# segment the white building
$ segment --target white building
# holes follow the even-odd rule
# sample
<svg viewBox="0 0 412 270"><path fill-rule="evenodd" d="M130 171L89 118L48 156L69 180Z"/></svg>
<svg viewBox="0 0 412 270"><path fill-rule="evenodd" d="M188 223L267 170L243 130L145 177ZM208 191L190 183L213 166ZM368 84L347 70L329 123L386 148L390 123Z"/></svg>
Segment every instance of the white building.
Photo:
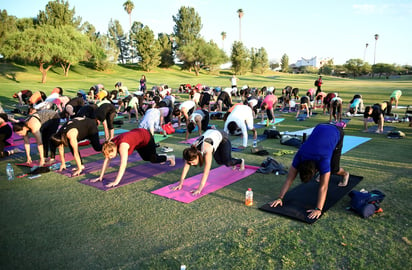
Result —
<svg viewBox="0 0 412 270"><path fill-rule="evenodd" d="M297 67L307 66L311 66L317 68L319 68L326 64L331 60L333 60L333 58L319 58L315 56L309 59L306 59L302 57L302 59L297 61L295 65Z"/></svg>

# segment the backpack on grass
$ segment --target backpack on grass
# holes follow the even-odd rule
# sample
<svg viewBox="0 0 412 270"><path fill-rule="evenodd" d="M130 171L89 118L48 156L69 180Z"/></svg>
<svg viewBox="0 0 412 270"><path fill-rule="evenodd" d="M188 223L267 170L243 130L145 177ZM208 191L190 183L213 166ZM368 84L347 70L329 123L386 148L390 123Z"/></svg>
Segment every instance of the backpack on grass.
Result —
<svg viewBox="0 0 412 270"><path fill-rule="evenodd" d="M385 197L384 193L378 190L373 190L369 192L364 192L352 190L348 195L351 197L350 209L352 210L364 218L371 216L380 210L380 204Z"/></svg>

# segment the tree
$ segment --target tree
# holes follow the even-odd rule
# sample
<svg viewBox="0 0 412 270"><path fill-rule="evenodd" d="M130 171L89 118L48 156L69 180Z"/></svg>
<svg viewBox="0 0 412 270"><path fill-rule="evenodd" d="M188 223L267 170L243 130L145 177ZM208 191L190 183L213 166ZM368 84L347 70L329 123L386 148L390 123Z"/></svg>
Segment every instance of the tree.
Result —
<svg viewBox="0 0 412 270"><path fill-rule="evenodd" d="M14 16L10 16L8 15L6 10L1 10L0 15L0 48L3 41L6 40L7 35L18 31L16 24L17 20L18 19Z"/></svg>
<svg viewBox="0 0 412 270"><path fill-rule="evenodd" d="M176 48L176 55L184 62L183 67L190 70L195 66L193 62L188 59L197 59L193 55L192 49L188 47L192 46L199 46L200 33L201 27L202 29L201 19L199 15L194 8L188 7L181 7L179 10L177 15L173 16L173 19L175 23L173 36L175 37ZM187 53L190 55L185 55ZM184 49L181 48L184 47Z"/></svg>
<svg viewBox="0 0 412 270"><path fill-rule="evenodd" d="M228 60L228 58L224 51L217 46L217 44L212 41L207 42L200 53L203 55L204 61L203 66L204 68L208 68L210 71L214 71L218 66L224 63Z"/></svg>
<svg viewBox="0 0 412 270"><path fill-rule="evenodd" d="M60 48L55 56L55 60L59 63L63 70L65 77L68 77L68 73L71 66L78 63L80 61L85 59L85 52L89 42L86 36L82 34L73 27L71 26L65 26L58 29L58 37Z"/></svg>
<svg viewBox="0 0 412 270"><path fill-rule="evenodd" d="M145 71L149 71L156 67L160 64L160 47L158 41L154 38L154 34L152 30L148 26L144 26L130 37L133 38L137 45L138 56L141 58L140 65Z"/></svg>
<svg viewBox="0 0 412 270"><path fill-rule="evenodd" d="M289 72L289 56L288 58L287 54L284 54L281 59L281 68L282 72Z"/></svg>
<svg viewBox="0 0 412 270"><path fill-rule="evenodd" d="M68 1L60 0L56 0L54 1L49 1L45 8L45 11L39 11L37 18L38 24L43 25L51 25L55 27L67 25L70 25L76 28L80 27L81 21L80 17L75 18L75 10L74 8L70 10Z"/></svg>
<svg viewBox="0 0 412 270"><path fill-rule="evenodd" d="M158 40L160 48L160 67L163 67L168 68L173 65L174 65L173 44L174 39L170 35L163 33L159 33L158 36Z"/></svg>
<svg viewBox="0 0 412 270"><path fill-rule="evenodd" d="M199 15L194 8L188 7L181 7L178 12L179 13L172 17L175 23L174 30L174 37L176 38L176 42L178 47L180 46L189 44L197 40L200 36L200 31L202 27L201 20Z"/></svg>
<svg viewBox="0 0 412 270"><path fill-rule="evenodd" d="M129 17L129 22L130 28L132 27L132 23L131 16L132 11L134 8L134 3L132 1L128 0L123 4L123 6L125 11L128 13Z"/></svg>
<svg viewBox="0 0 412 270"><path fill-rule="evenodd" d="M235 41L232 47L231 57L232 67L233 70L235 74L244 74L248 69L250 65L250 55L247 48L243 45L243 43L239 41Z"/></svg>
<svg viewBox="0 0 412 270"><path fill-rule="evenodd" d="M224 49L224 40L226 39L227 35L227 33L225 32L221 32L222 42L222 49Z"/></svg>
<svg viewBox="0 0 412 270"><path fill-rule="evenodd" d="M353 74L353 76L354 78L362 74L363 66L364 64L363 60L359 59L348 59L343 66L345 67L348 72L349 73Z"/></svg>
<svg viewBox="0 0 412 270"><path fill-rule="evenodd" d="M115 43L119 51L119 55L120 61L124 64L128 56L128 46L129 46L127 42L126 37L122 28L118 20L112 21L114 20L110 20L109 24L108 35L111 40Z"/></svg>
<svg viewBox="0 0 412 270"><path fill-rule="evenodd" d="M241 41L241 20L244 14L244 13L242 9L238 9L237 11L239 19L239 41Z"/></svg>
<svg viewBox="0 0 412 270"><path fill-rule="evenodd" d="M1 49L1 53L8 59L20 59L36 63L39 65L39 69L42 74L42 83L45 83L47 78L47 72L55 65L60 63L66 75L70 67L70 65L81 60L85 52L83 46L87 40L82 38L82 35L75 30L72 26L66 26L58 28L48 25L44 25L34 28L27 29L22 32L16 32L8 37Z"/></svg>
<svg viewBox="0 0 412 270"><path fill-rule="evenodd" d="M269 68L269 64L268 55L265 49L263 47L257 50L253 48L252 47L251 54L251 71L253 72L257 72L261 74L262 74Z"/></svg>
<svg viewBox="0 0 412 270"><path fill-rule="evenodd" d="M384 74L388 77L392 74L397 70L396 66L393 64L378 63L372 66L372 72L375 74L379 74L379 79Z"/></svg>

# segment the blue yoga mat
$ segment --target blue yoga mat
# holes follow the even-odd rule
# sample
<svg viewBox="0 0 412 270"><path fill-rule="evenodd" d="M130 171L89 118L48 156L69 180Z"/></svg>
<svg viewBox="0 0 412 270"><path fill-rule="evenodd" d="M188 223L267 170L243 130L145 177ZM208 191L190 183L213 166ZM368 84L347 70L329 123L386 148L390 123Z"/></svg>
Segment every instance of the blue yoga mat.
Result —
<svg viewBox="0 0 412 270"><path fill-rule="evenodd" d="M358 146L370 140L371 140L371 138L363 137L359 137L355 136L345 135L344 137L342 150L342 154L344 154L349 151Z"/></svg>

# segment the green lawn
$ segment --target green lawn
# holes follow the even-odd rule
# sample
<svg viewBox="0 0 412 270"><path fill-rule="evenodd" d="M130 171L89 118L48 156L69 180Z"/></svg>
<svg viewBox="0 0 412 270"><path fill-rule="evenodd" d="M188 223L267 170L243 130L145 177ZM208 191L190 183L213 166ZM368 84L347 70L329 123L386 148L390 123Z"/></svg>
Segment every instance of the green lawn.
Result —
<svg viewBox="0 0 412 270"><path fill-rule="evenodd" d="M407 123L386 123L406 133L405 139L388 139L384 135L362 133L362 118L353 118L344 131L349 135L368 137L373 139L342 155L341 165L351 173L365 177L355 189L379 189L387 195L382 205L384 212L365 220L345 209L350 201L347 195L333 207L315 224L311 225L261 211L257 208L277 196L285 178L274 174L255 174L189 204L185 204L154 195L149 192L180 180L181 169L105 192L77 183L91 175L70 179L51 172L33 180L22 178L10 182L6 180L5 169L7 162L25 161L24 154L11 159L0 160L0 269L178 269L182 263L189 269L408 269L412 263L412 225L410 202L412 191L412 130ZM93 84L102 83L110 90L118 80L131 89L135 89L142 74L146 75L149 87L166 83L175 90L182 83L230 86L230 72L224 71L198 76L174 68L167 70L160 69L147 73L131 67L117 67L111 71L98 73L82 67L74 67L66 79L59 68L50 70L46 84L40 84L41 77L37 67L17 66L0 64L0 100L5 108L11 108L15 102L10 95L21 89L42 90L49 94L54 87L61 86L70 97L79 89L89 89ZM408 77L389 79L346 79L324 76L324 92L338 91L346 102L356 93L361 93L367 105L388 99L393 90L400 89L404 92L399 105L412 105L412 79ZM276 73L261 75L248 74L240 77L239 85L248 84L253 87L274 86L279 90L287 85L300 88L302 92L313 86L316 75L296 75ZM326 121L330 118L322 114L305 121L296 121L293 114L284 114L285 121L276 126L279 131L301 130ZM177 143L184 138L184 134L174 134L160 144L174 148L174 154L180 157L185 146ZM258 166L267 158L251 154L249 148L232 155L246 159L247 164ZM280 144L279 140L267 139L260 144L271 154L283 149L296 150ZM253 188L255 204L251 207L244 206L245 190ZM286 167L290 165L293 155L273 156ZM188 176L200 173L202 168L192 168ZM103 158L99 155L84 158L85 162ZM24 168L14 166L16 174L27 172ZM212 122L222 129L224 122L216 120ZM129 129L136 126L128 123L121 128ZM406 109L397 109L402 117ZM263 134L264 127L257 132Z"/></svg>

